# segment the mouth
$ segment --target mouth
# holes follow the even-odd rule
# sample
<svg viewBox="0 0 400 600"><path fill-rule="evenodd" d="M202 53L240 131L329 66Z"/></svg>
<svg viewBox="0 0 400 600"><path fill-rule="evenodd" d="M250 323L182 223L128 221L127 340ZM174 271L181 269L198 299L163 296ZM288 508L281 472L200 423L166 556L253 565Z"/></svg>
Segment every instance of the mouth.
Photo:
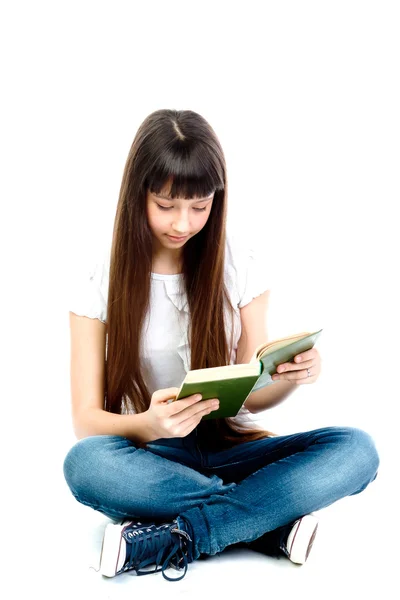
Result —
<svg viewBox="0 0 400 600"><path fill-rule="evenodd" d="M167 236L171 241L176 242L181 242L185 241L188 237L188 236L179 237L171 236L167 234Z"/></svg>

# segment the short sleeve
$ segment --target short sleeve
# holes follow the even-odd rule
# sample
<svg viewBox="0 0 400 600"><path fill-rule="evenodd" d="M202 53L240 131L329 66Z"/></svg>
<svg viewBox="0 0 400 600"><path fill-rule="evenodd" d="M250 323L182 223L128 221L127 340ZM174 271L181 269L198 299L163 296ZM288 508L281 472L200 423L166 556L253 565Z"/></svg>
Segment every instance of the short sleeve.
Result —
<svg viewBox="0 0 400 600"><path fill-rule="evenodd" d="M241 308L250 302L254 298L260 295L270 288L270 278L267 263L265 257L261 254L261 250L257 249L252 245L246 251L242 252L238 260L237 273L238 290L240 299L238 305Z"/></svg>
<svg viewBox="0 0 400 600"><path fill-rule="evenodd" d="M109 270L107 267L106 257L104 256L92 265L82 271L81 269L79 273L74 273L70 278L68 294L69 299L68 306L68 310L80 316L86 316L92 318L96 318L105 323L107 318L107 306L108 286Z"/></svg>

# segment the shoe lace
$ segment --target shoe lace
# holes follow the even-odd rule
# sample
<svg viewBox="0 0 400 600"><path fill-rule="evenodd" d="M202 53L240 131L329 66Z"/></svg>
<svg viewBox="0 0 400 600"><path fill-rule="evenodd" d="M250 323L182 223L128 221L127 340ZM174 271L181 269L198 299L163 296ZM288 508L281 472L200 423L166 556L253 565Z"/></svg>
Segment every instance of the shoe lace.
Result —
<svg viewBox="0 0 400 600"><path fill-rule="evenodd" d="M187 549L187 540L192 541L188 533L176 527L162 529L132 539L130 556L124 567L124 570L134 569L138 575L144 575L161 571L164 578L170 581L177 581L182 579L186 574L188 566ZM177 566L183 561L184 572L180 577L174 578L170 578L165 574L165 570L170 566L178 570L183 570ZM139 570L155 562L156 567L152 570ZM165 553L170 550L168 554Z"/></svg>

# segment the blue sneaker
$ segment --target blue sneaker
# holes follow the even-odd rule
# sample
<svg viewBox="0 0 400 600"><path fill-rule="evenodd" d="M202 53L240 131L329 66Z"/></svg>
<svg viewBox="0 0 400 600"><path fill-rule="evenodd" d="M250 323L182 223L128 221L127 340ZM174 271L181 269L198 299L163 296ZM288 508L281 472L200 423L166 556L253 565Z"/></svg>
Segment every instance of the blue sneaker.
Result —
<svg viewBox="0 0 400 600"><path fill-rule="evenodd" d="M192 562L192 539L189 534L188 530L190 526L182 518L178 517L172 522L160 524L136 522L131 520L124 520L116 524L111 523L107 525L104 535L100 560L100 573L108 578L130 570L135 570L137 575L144 575L161 571L164 578L170 581L180 580L186 575L188 562ZM179 570L185 569L181 577L171 578L166 575L165 571L169 566ZM150 565L156 565L153 570L141 570Z"/></svg>

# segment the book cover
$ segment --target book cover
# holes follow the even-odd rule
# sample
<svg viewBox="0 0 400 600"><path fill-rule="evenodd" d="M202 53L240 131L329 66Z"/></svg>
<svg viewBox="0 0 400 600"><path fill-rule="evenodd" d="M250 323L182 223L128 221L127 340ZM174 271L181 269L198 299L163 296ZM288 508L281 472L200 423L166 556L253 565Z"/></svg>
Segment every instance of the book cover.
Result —
<svg viewBox="0 0 400 600"><path fill-rule="evenodd" d="M256 350L250 362L257 360L261 361L262 365L262 370L260 376L251 391L252 392L259 390L266 386L274 383L272 377L277 371L278 365L287 362L291 362L295 356L310 349L314 346L323 329L312 333L303 333L276 340L264 345L259 346Z"/></svg>
<svg viewBox="0 0 400 600"><path fill-rule="evenodd" d="M193 370L189 371L181 385L176 400L181 399L196 393L202 394L203 400L218 398L220 402L219 408L204 416L202 420L231 417L236 416L248 396L252 392L263 388L274 383L271 377L276 373L277 366L285 362L290 362L298 354L312 348L323 329L312 333L306 332L282 338L260 345L255 351L249 363Z"/></svg>

